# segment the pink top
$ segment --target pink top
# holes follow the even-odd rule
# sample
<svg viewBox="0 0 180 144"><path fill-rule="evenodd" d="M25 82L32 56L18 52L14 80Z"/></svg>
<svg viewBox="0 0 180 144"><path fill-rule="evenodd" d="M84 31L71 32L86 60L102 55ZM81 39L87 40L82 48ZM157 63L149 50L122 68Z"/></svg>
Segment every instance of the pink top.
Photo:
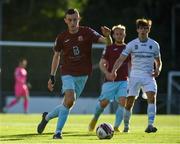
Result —
<svg viewBox="0 0 180 144"><path fill-rule="evenodd" d="M26 69L21 67L17 67L15 70L15 75L14 73L15 79L15 85L21 86L25 84L26 86L27 75L27 73Z"/></svg>

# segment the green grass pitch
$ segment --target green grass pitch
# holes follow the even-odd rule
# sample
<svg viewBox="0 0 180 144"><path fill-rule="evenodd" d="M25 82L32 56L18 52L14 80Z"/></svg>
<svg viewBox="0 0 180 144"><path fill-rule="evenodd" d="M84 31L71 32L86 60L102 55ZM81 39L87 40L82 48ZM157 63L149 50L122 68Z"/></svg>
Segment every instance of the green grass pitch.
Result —
<svg viewBox="0 0 180 144"><path fill-rule="evenodd" d="M147 124L147 115L133 115L131 121L131 133L115 133L112 139L108 140L99 140L94 132L90 133L87 130L88 124L93 115L70 115L66 124L63 131L63 140L53 140L52 137L56 124L57 119L54 119L48 123L47 127L42 135L38 135L36 131L37 125L41 119L41 114L0 114L0 144L39 144L43 143L52 144L60 143L67 144L151 144L158 144L156 143L171 144L180 143L180 115L157 115L155 124L158 129L158 133L152 133L148 134L144 132ZM102 115L97 123L99 124L103 122L108 122L112 124L114 123L114 115ZM123 123L120 129L121 131L123 128Z"/></svg>

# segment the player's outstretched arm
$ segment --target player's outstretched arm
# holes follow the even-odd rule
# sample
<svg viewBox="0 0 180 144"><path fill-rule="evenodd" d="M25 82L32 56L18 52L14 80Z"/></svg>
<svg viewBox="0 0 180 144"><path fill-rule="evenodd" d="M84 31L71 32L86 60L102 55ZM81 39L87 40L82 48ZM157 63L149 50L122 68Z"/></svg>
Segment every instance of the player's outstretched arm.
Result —
<svg viewBox="0 0 180 144"><path fill-rule="evenodd" d="M56 52L55 50L53 57L51 67L51 71L50 78L48 82L48 89L51 91L53 91L53 89L55 82L55 77L57 69L59 65L60 57L60 52Z"/></svg>

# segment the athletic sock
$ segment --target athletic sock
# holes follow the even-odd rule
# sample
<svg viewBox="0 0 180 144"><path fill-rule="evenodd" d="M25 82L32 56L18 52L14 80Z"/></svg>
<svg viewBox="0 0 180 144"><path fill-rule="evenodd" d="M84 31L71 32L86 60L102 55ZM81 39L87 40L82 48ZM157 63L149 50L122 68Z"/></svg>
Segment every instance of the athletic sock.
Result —
<svg viewBox="0 0 180 144"><path fill-rule="evenodd" d="M100 102L98 102L96 106L95 113L94 112L94 117L97 121L100 115L101 115L104 110L105 109L101 107Z"/></svg>
<svg viewBox="0 0 180 144"><path fill-rule="evenodd" d="M62 104L60 107L59 111L58 120L56 128L56 133L60 132L60 134L62 130L68 117L70 109L66 107Z"/></svg>
<svg viewBox="0 0 180 144"><path fill-rule="evenodd" d="M154 104L148 104L147 112L148 116L148 125L153 125L156 113L156 105Z"/></svg>
<svg viewBox="0 0 180 144"><path fill-rule="evenodd" d="M116 115L114 127L118 128L120 125L123 119L124 111L124 107L120 105L118 105L118 107L116 111Z"/></svg>
<svg viewBox="0 0 180 144"><path fill-rule="evenodd" d="M124 126L125 128L129 128L130 117L131 117L132 112L128 110L125 109L124 112Z"/></svg>
<svg viewBox="0 0 180 144"><path fill-rule="evenodd" d="M54 118L58 117L60 109L61 109L62 105L59 105L57 106L50 112L46 115L45 119L48 121Z"/></svg>

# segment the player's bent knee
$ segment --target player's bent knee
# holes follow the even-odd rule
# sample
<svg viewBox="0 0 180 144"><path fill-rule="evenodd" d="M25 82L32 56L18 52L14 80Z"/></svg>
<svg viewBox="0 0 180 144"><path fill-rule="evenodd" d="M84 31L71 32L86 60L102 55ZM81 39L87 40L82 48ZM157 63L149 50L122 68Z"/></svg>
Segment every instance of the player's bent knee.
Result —
<svg viewBox="0 0 180 144"><path fill-rule="evenodd" d="M76 101L69 100L71 101L64 101L64 105L68 108L72 108L75 102Z"/></svg>
<svg viewBox="0 0 180 144"><path fill-rule="evenodd" d="M127 98L126 104L125 108L130 111L133 107L135 101L135 97L133 96L131 96Z"/></svg>
<svg viewBox="0 0 180 144"><path fill-rule="evenodd" d="M151 97L153 98L148 98L148 103L152 103L152 104L156 103L156 101L155 97Z"/></svg>
<svg viewBox="0 0 180 144"><path fill-rule="evenodd" d="M74 96L72 95L70 96L65 96L64 99L64 105L68 107L69 108L70 108L74 105L75 101Z"/></svg>
<svg viewBox="0 0 180 144"><path fill-rule="evenodd" d="M126 97L121 97L119 100L119 104L124 107L125 107L126 103Z"/></svg>
<svg viewBox="0 0 180 144"><path fill-rule="evenodd" d="M148 102L149 103L155 103L156 101L156 93L154 92L148 92L146 93L147 95L148 100L147 98Z"/></svg>
<svg viewBox="0 0 180 144"><path fill-rule="evenodd" d="M102 108L105 108L109 103L109 101L107 100L104 100L100 101L100 104Z"/></svg>

